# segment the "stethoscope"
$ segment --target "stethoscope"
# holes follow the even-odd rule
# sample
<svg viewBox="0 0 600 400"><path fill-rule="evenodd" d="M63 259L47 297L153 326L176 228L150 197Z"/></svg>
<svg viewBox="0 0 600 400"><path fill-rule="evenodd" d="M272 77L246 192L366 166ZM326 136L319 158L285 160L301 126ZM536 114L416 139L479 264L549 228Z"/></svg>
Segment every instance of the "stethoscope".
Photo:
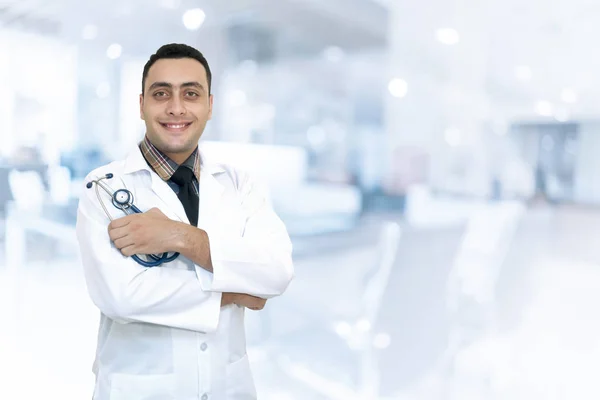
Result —
<svg viewBox="0 0 600 400"><path fill-rule="evenodd" d="M142 211L133 204L134 200L133 195L130 191L125 188L114 191L109 185L101 181L105 179L113 179L113 174L108 172L105 176L98 178L87 183L86 187L90 190L95 182L96 186L95 190L98 199L104 211L110 220L112 221L113 219L105 205L99 192L99 187L105 191L112 199L112 203L116 208L121 210L124 214L129 215L136 213L142 213ZM154 267L175 260L180 254L176 252L169 256L169 253L164 253L160 256L152 254L147 256L152 260L145 260L137 255L133 255L132 258L141 265L147 267Z"/></svg>

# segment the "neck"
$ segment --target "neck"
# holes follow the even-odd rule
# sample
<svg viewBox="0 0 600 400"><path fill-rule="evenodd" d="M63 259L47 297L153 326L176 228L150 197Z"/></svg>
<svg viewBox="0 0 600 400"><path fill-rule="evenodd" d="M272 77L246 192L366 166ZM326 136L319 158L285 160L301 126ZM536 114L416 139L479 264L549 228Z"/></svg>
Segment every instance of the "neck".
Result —
<svg viewBox="0 0 600 400"><path fill-rule="evenodd" d="M193 152L193 150L185 153L164 153L166 156L179 165L183 164L190 156Z"/></svg>

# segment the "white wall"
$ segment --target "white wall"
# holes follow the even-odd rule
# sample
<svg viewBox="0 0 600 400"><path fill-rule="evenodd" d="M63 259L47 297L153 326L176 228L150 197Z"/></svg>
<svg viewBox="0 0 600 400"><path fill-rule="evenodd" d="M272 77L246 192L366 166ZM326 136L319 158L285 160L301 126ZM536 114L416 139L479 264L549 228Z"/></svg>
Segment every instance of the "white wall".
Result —
<svg viewBox="0 0 600 400"><path fill-rule="evenodd" d="M124 155L143 138L145 131L145 126L140 117L139 98L141 91L141 83L143 71L146 60L138 59L130 59L122 63L120 74L120 87L119 100L120 104L119 133L120 145L115 147L125 154L118 154L119 157ZM114 149L114 145L110 146Z"/></svg>
<svg viewBox="0 0 600 400"><path fill-rule="evenodd" d="M497 117L488 94L486 85L488 76L489 38L482 26L484 19L466 19L454 0L430 9L410 7L407 2L390 2L389 63L388 79L397 78L407 81L408 92L404 98L396 98L385 92L386 100L385 114L389 154L389 165L393 166L391 156L397 147L416 146L431 156L429 185L438 189L475 196L487 196L491 172L486 159L486 145L484 138L489 121ZM461 40L456 45L446 45L436 40L436 30L441 28L456 28Z"/></svg>
<svg viewBox="0 0 600 400"><path fill-rule="evenodd" d="M60 151L68 149L72 146L76 137L77 93L76 78L77 64L76 51L74 47L51 38L4 29L0 34L0 88L2 92L0 103L0 140L2 144L0 154L7 155L20 146L38 146L42 149L45 160L52 164L58 162Z"/></svg>

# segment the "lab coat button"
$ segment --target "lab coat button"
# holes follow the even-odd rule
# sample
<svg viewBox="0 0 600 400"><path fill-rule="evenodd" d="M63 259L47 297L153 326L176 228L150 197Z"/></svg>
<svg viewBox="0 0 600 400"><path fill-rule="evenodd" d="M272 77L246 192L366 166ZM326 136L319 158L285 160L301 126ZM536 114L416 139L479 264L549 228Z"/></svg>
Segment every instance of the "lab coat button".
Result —
<svg viewBox="0 0 600 400"><path fill-rule="evenodd" d="M208 400L208 396L209 398L208 393L207 395L206 393L202 395L201 399L204 400Z"/></svg>
<svg viewBox="0 0 600 400"><path fill-rule="evenodd" d="M202 351L205 351L207 349L208 345L206 343L202 343L201 348ZM206 400L205 398L204 400Z"/></svg>

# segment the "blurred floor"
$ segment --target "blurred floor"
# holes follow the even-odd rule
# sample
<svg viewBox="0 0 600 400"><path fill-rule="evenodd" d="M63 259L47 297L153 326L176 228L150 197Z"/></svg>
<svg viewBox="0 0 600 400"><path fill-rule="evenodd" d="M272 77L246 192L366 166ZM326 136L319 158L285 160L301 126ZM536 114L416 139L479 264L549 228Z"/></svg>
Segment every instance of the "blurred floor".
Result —
<svg viewBox="0 0 600 400"><path fill-rule="evenodd" d="M600 390L593 378L600 369L600 327L594 306L599 303L600 270L596 267L600 258L600 212L571 207L543 208L529 210L522 221L498 280L495 310L497 326L493 337L481 338L459 354L450 368L437 368L447 345L451 324L446 311L446 281L465 227L421 230L404 227L397 259L386 291L379 321L372 329L390 335L389 347L378 351L382 398L409 399L576 399L600 398ZM311 385L325 385L329 374L353 386L359 374L357 355L336 335L328 335L334 317L345 318L353 313L343 305L351 304L354 288L362 282L360 264L369 262L378 222L383 216L369 215L351 232L295 239L297 277L286 296L269 302L264 312L249 314L249 342L260 399L329 399L326 390L312 390ZM14 400L39 398L90 399L93 378L90 371L95 347L97 314L87 295L75 255L63 255L51 262L35 261L20 270L18 288L18 309L11 309L9 295L16 282L7 275L2 248L0 252L0 313L17 318L16 323L4 317L0 334L0 398ZM29 246L31 260L42 260L52 246ZM300 368L304 359L319 376L315 377ZM487 393L486 397L478 397L477 393Z"/></svg>

